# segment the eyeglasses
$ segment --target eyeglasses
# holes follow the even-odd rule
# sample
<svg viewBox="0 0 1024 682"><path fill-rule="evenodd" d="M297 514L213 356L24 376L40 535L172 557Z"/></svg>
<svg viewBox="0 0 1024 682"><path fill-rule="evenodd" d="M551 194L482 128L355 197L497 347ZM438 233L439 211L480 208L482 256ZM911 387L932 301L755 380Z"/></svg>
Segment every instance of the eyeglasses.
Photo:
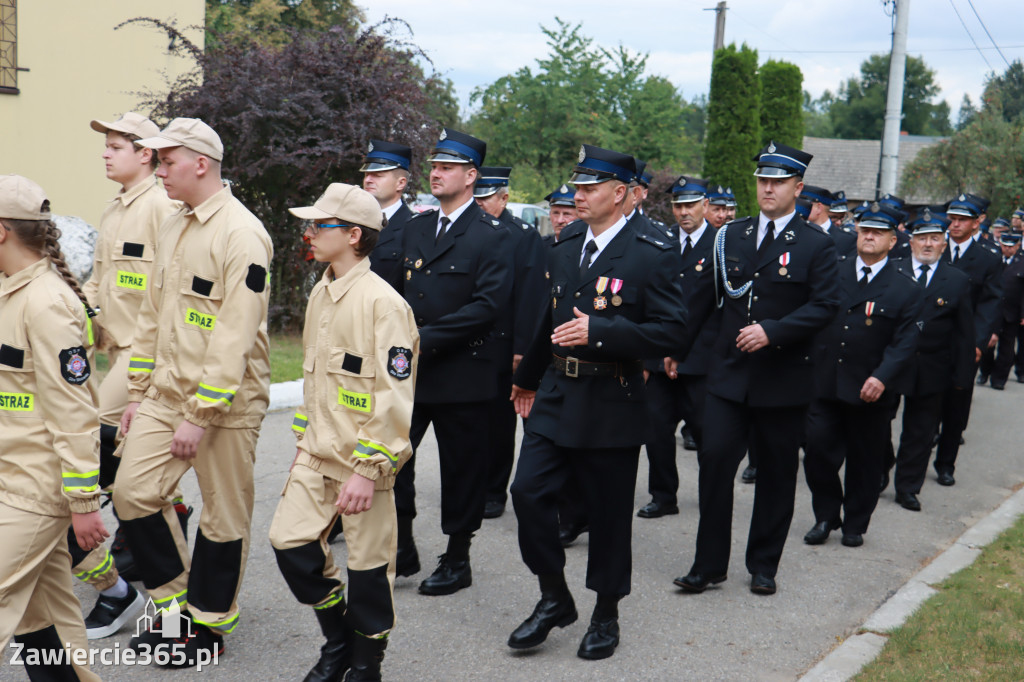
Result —
<svg viewBox="0 0 1024 682"><path fill-rule="evenodd" d="M334 228L340 228L347 229L355 226L354 225L348 224L321 224L319 225L314 222L310 222L308 225L311 231L313 236L317 236L321 229Z"/></svg>

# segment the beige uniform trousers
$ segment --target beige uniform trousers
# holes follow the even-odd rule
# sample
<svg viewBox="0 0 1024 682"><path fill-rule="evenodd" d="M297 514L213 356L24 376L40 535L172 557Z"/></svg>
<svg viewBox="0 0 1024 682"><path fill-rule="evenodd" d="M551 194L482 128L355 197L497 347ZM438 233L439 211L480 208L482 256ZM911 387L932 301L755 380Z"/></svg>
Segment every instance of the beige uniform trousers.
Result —
<svg viewBox="0 0 1024 682"><path fill-rule="evenodd" d="M393 490L374 490L371 507L368 511L340 517L348 553L347 566L350 578L349 611L361 611L362 601L367 600L378 609L390 607L390 613L373 613L352 623L363 636L377 637L386 635L394 625L393 589L395 577L395 558L397 546L397 525ZM296 464L291 471L274 516L269 533L272 546L277 550L292 550L318 541L324 557L322 576L329 582L337 581L338 585L327 594L310 596L309 600L314 608L334 604L343 596L344 583L326 539L338 515L334 505L343 484L303 464ZM388 595L353 595L359 587L355 574L385 567ZM361 621L375 624L370 632L362 632ZM374 590L384 586L374 582L367 588ZM301 580L302 576L285 575L288 580Z"/></svg>
<svg viewBox="0 0 1024 682"><path fill-rule="evenodd" d="M17 549L0 551L0 645L5 653L5 668L11 668L8 654L14 651L7 645L12 636L39 632L54 626L58 641L53 644L59 648L66 642L73 649L87 650L88 645L80 604L73 592L70 574L70 556L66 547L69 517L50 517L22 510L0 503L0 547ZM76 666L72 664L80 680L91 681L101 679L86 667Z"/></svg>
<svg viewBox="0 0 1024 682"><path fill-rule="evenodd" d="M175 430L185 418L181 413L148 397L140 406L122 445L122 459L114 488L114 503L126 533L137 533L130 537L134 551L140 543L153 552L135 552L136 562L156 570L143 570L143 575L164 575L166 580L157 585L145 584L157 608L166 609L176 600L183 610L187 605L193 620L224 634L232 632L238 623L237 598L248 554L254 495L253 471L259 427L238 428L208 427L199 444L197 456L188 463L169 454ZM194 552L190 560L187 544L172 503L180 479L192 467L195 471L203 502ZM177 552L172 552L165 543L172 540Z"/></svg>

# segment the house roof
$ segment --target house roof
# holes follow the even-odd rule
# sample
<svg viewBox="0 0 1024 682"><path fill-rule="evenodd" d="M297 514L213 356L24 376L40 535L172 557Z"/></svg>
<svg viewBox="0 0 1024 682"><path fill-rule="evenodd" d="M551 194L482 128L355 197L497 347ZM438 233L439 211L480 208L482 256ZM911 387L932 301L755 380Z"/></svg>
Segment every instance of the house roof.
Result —
<svg viewBox="0 0 1024 682"><path fill-rule="evenodd" d="M815 155L805 175L805 183L824 187L833 192L843 189L850 203L875 199L879 170L881 142L877 140L856 140L813 137L804 137L803 150ZM900 135L898 177L902 177L904 169L922 150L946 138L926 136ZM905 199L908 204L924 205L944 202L948 197L921 192L908 196L899 185L895 194Z"/></svg>

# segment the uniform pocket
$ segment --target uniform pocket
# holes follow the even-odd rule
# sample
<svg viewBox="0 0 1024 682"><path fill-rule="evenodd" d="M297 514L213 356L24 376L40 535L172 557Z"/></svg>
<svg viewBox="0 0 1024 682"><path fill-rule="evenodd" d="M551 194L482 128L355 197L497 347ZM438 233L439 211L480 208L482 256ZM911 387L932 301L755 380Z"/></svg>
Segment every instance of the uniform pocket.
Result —
<svg viewBox="0 0 1024 682"><path fill-rule="evenodd" d="M366 415L373 413L373 398L372 393L375 371L375 359L372 353L368 354L345 348L332 348L328 357L327 376L337 395L332 401L332 409L352 411Z"/></svg>
<svg viewBox="0 0 1024 682"><path fill-rule="evenodd" d="M218 280L206 277L186 269L182 284L181 292L184 308L182 321L185 328L191 330L208 332L214 330L223 297L223 284Z"/></svg>
<svg viewBox="0 0 1024 682"><path fill-rule="evenodd" d="M118 294L133 296L139 295L146 291L151 284L150 280L153 258L153 245L148 243L120 240L115 243L110 263L114 273L114 291Z"/></svg>

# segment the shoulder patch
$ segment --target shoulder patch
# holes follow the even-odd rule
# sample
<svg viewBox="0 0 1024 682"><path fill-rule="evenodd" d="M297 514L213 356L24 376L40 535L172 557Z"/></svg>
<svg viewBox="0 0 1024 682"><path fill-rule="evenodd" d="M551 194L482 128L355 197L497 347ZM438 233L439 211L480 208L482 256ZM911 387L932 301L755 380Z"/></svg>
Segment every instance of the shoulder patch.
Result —
<svg viewBox="0 0 1024 682"><path fill-rule="evenodd" d="M75 385L82 385L91 375L91 370L88 361L86 352L83 347L79 346L61 350L59 354L59 360L62 377L69 383Z"/></svg>
<svg viewBox="0 0 1024 682"><path fill-rule="evenodd" d="M388 356L388 374L393 377L399 380L403 380L407 379L411 376L412 360L412 349L394 346L389 349Z"/></svg>
<svg viewBox="0 0 1024 682"><path fill-rule="evenodd" d="M672 247L670 244L662 240L642 232L635 232L636 237L641 241L648 243L662 250L667 250Z"/></svg>
<svg viewBox="0 0 1024 682"><path fill-rule="evenodd" d="M258 264L253 263L249 267L248 273L245 281L248 288L258 294L263 292L266 288L268 278L268 274L265 268Z"/></svg>

